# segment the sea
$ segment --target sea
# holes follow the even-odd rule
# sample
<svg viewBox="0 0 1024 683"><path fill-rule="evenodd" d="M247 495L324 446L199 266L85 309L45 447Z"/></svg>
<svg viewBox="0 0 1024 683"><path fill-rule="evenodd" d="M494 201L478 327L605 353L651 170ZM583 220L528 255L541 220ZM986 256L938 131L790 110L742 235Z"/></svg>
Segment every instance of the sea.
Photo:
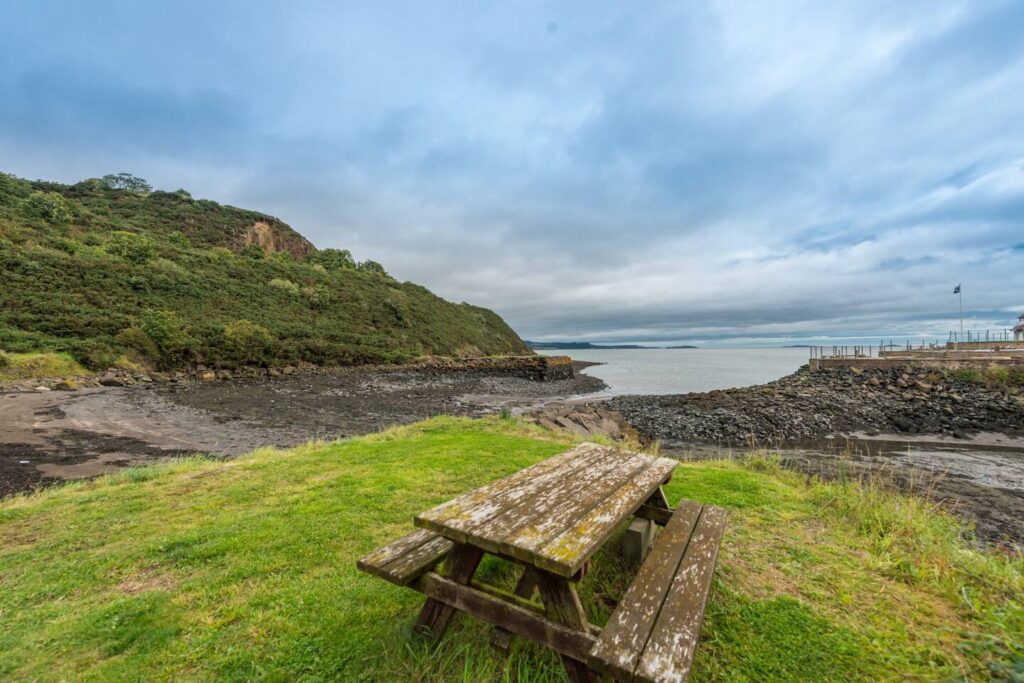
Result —
<svg viewBox="0 0 1024 683"><path fill-rule="evenodd" d="M562 352L548 351L542 352L551 355L570 355L573 359L601 363L584 369L584 373L602 379L609 387L593 397L606 397L629 394L674 394L749 386L768 382L789 374L808 362L809 352L807 348L698 348L694 349L575 349Z"/></svg>

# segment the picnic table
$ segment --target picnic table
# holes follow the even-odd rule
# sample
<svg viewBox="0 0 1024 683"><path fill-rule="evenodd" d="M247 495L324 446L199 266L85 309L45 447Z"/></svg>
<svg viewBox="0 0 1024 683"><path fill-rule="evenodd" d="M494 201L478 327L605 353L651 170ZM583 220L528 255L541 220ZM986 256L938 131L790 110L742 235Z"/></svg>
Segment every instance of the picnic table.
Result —
<svg viewBox="0 0 1024 683"><path fill-rule="evenodd" d="M699 634L725 520L724 510L684 499L673 511L660 487L669 481L677 461L586 443L419 514L413 520L417 530L361 559L357 567L398 585L414 588L427 596L416 626L440 639L456 610L495 625L494 645L506 648L513 633L558 651L572 681L593 681L600 671L622 681L684 681L688 676ZM587 573L589 559L632 517L630 529L646 552L654 523L664 527L603 630L588 623L574 585ZM485 552L512 561L522 568L513 593L472 578ZM433 571L444 560L444 571Z"/></svg>

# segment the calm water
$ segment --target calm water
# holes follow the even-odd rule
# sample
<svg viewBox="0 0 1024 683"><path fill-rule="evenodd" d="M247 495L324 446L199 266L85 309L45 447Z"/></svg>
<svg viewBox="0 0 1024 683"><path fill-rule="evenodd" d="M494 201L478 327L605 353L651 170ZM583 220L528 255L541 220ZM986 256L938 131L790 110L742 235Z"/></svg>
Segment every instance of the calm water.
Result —
<svg viewBox="0 0 1024 683"><path fill-rule="evenodd" d="M602 379L610 387L596 396L606 396L626 394L670 394L705 391L761 384L791 373L807 362L809 353L807 349L750 348L746 349L725 349L571 350L564 352L575 359L605 363L587 368L584 372Z"/></svg>

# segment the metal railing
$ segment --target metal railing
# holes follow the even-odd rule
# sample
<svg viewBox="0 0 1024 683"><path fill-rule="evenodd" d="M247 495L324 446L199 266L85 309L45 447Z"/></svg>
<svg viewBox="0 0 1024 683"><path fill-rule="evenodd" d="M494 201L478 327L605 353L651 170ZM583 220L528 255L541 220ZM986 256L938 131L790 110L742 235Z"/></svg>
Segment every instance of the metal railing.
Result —
<svg viewBox="0 0 1024 683"><path fill-rule="evenodd" d="M944 350L946 345L938 340L933 341L927 340L913 340L907 339L900 342L889 340L880 340L879 345L856 345L810 346L810 359L835 358L868 358L879 357L879 351L904 351Z"/></svg>
<svg viewBox="0 0 1024 683"><path fill-rule="evenodd" d="M949 331L949 342L1005 342L1014 340L1014 335L1013 331L1009 329L995 330L987 330L968 330L963 333L956 331Z"/></svg>

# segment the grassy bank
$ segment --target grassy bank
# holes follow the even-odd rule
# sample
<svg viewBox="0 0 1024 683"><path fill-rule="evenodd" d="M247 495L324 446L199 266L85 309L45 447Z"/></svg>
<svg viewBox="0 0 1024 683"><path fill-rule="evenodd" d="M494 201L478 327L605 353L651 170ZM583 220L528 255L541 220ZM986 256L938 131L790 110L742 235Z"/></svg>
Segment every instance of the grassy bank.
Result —
<svg viewBox="0 0 1024 683"><path fill-rule="evenodd" d="M227 463L193 459L128 472L0 502L0 679L109 680L563 680L560 664L552 654L518 641L507 660L491 651L486 627L460 618L437 650L409 633L421 597L355 571L357 557L409 531L412 514L565 449L567 440L505 420L474 421L443 418L365 438L280 452L267 449ZM923 502L848 483L824 484L782 471L770 460L682 464L667 491L672 502L684 496L728 507L730 515L694 681L960 679L1007 678L1024 666L1024 562L967 546L955 521ZM580 591L591 620L602 624L629 580L629 570L611 553L599 555ZM515 578L507 565L492 559L481 568L489 580L508 583Z"/></svg>
<svg viewBox="0 0 1024 683"><path fill-rule="evenodd" d="M90 372L68 354L47 352L35 353L11 353L0 351L0 380L11 380L37 378L55 378L85 375Z"/></svg>
<svg viewBox="0 0 1024 683"><path fill-rule="evenodd" d="M1024 368L1019 367L989 366L987 367L965 368L949 371L948 375L962 380L972 382L990 388L1004 389L1024 387Z"/></svg>

